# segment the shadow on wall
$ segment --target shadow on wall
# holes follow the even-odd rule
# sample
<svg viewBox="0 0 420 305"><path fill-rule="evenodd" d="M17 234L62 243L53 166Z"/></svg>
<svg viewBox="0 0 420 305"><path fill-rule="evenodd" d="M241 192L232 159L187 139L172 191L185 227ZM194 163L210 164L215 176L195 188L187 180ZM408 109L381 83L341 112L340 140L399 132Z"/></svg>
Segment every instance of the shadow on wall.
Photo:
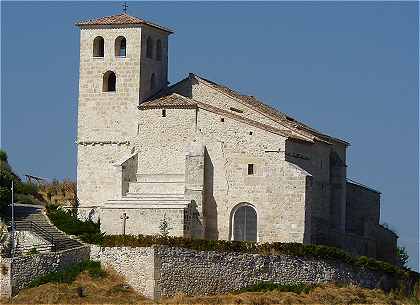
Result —
<svg viewBox="0 0 420 305"><path fill-rule="evenodd" d="M218 213L217 209L217 205L214 196L213 192L214 176L214 167L210 157L208 153L207 148L205 148L204 155L204 160L205 168L204 172L205 198L204 208L205 212L204 218L205 220L205 238L217 240L219 236L217 218Z"/></svg>
<svg viewBox="0 0 420 305"><path fill-rule="evenodd" d="M312 214L312 190L313 178L311 177L307 177L306 182L305 204L305 223L304 232L303 243L308 244L312 242L311 222Z"/></svg>

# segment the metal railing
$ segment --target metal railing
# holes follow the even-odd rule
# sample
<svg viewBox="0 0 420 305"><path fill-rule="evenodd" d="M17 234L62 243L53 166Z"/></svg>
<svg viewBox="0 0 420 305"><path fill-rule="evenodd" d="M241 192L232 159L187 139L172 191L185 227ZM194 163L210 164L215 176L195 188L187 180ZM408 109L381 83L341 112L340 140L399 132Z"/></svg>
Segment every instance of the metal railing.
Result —
<svg viewBox="0 0 420 305"><path fill-rule="evenodd" d="M33 232L47 241L51 244L51 251L55 251L56 250L56 246L54 238L54 236L46 230L32 221L15 221L15 229L20 230Z"/></svg>

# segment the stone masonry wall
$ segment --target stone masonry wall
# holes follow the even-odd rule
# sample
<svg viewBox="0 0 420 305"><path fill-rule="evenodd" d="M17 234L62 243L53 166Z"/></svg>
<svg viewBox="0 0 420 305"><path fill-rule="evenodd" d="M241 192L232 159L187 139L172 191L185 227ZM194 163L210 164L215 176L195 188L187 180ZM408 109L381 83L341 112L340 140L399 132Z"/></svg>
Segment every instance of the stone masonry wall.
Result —
<svg viewBox="0 0 420 305"><path fill-rule="evenodd" d="M222 253L210 251L196 251L179 248L156 247L156 252L159 275L157 283L161 296L170 296L179 292L191 295L226 293L234 291L265 281L287 284L300 282L309 283L321 283L330 282L351 283L370 288L384 287L388 289L393 286L393 278L381 272L377 272L365 269L361 269L339 262L281 255L277 256L266 256L250 254L230 253Z"/></svg>
<svg viewBox="0 0 420 305"><path fill-rule="evenodd" d="M56 252L42 253L34 255L20 256L13 258L1 258L2 266L6 266L7 271L6 275L1 274L0 287L2 290L0 294L4 296L9 296L17 294L21 289L26 287L31 281L41 276L51 272L60 271L70 265L89 259L90 253L90 246L82 246L73 249Z"/></svg>
<svg viewBox="0 0 420 305"><path fill-rule="evenodd" d="M121 218L124 212L129 217L126 221L126 234L132 234L137 235L137 234L152 235L159 234L160 231L159 226L165 217L170 226L169 235L172 236L184 236L184 209L167 208L163 209L158 206L154 206L151 208L134 208L127 206L124 208L102 208L100 214L101 220L101 231L105 232L108 234L123 234L123 221Z"/></svg>
<svg viewBox="0 0 420 305"><path fill-rule="evenodd" d="M367 230L366 226L370 223L373 224L379 224L380 212L380 193L352 183L347 183L347 196L346 231L361 235L365 235Z"/></svg>
<svg viewBox="0 0 420 305"><path fill-rule="evenodd" d="M128 284L134 288L138 292L149 298L155 298L155 260L154 249L149 247L140 248L142 247L132 248L126 247L104 248L92 245L90 259L96 261L100 261L102 266L105 268L111 268L115 270L120 274L124 276Z"/></svg>
<svg viewBox="0 0 420 305"><path fill-rule="evenodd" d="M156 300L165 296L172 296L177 293L183 293L191 295L202 295L232 292L255 284L264 281L286 284L299 282L310 283L323 283L330 282L351 283L370 288L378 288L389 289L396 284L393 277L384 273L351 266L341 262L283 255L275 256L267 256L251 254L205 251L197 251L188 249L159 246L140 248L100 248L92 245L91 259L100 261L103 265L114 268L125 277L130 285L137 291L145 296Z"/></svg>

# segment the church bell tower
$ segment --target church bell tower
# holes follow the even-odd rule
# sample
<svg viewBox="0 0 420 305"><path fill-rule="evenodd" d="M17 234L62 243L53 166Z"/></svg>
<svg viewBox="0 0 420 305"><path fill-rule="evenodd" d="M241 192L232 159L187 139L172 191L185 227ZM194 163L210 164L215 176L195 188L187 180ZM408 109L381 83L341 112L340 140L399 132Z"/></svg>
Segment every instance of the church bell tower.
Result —
<svg viewBox="0 0 420 305"><path fill-rule="evenodd" d="M113 164L133 150L132 143L138 132L138 116L140 115L137 106L166 87L168 83L167 77L168 67L168 36L174 32L162 26L123 13L117 15L109 16L75 23L80 29L80 61L77 140L78 152L77 178L78 182L78 195L81 206L97 206L115 194L114 185L111 178L112 166L104 166L104 164Z"/></svg>
<svg viewBox="0 0 420 305"><path fill-rule="evenodd" d="M93 139L97 140L110 139L122 140L133 135L136 130L135 118L137 106L145 100L167 86L168 56L168 36L173 32L169 29L124 13L92 20L83 21L76 24L80 29L80 63L78 140Z"/></svg>

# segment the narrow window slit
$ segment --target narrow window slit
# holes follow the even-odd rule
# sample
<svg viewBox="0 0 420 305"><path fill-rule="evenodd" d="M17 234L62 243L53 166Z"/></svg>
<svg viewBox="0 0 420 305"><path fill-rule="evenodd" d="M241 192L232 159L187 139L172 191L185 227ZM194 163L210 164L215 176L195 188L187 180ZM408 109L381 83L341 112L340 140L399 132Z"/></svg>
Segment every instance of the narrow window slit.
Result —
<svg viewBox="0 0 420 305"><path fill-rule="evenodd" d="M248 164L248 175L254 175L254 164Z"/></svg>

